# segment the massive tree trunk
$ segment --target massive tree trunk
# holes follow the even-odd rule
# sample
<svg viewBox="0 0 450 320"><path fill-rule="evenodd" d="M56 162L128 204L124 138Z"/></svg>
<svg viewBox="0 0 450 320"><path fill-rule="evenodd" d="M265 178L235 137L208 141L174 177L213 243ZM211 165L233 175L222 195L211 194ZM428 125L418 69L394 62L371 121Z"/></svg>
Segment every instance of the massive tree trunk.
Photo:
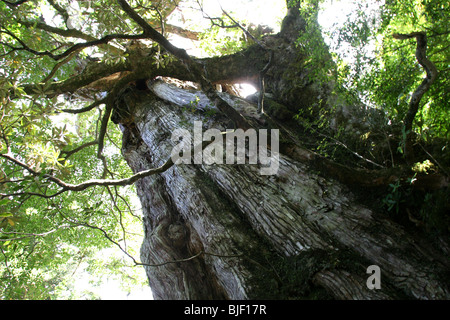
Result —
<svg viewBox="0 0 450 320"><path fill-rule="evenodd" d="M144 214L145 239L142 246L141 255L155 299L261 299L326 298L349 299L393 299L397 298L450 299L447 276L449 264L446 253L409 234L400 226L358 202L347 187L325 171L317 172L317 162L323 161L294 142L283 143L291 138L283 128L280 132L283 146L279 161L279 169L275 175L260 175L261 164L227 165L187 164L175 165L163 173L143 178L135 184ZM181 127L193 133L194 121L203 121L203 130L214 128L224 131L233 127L228 118L219 112L202 92L178 88L158 80L147 81L147 88L130 87L117 97L114 119L123 129L123 155L134 172L158 167L168 160L176 143L171 140L172 133ZM319 103L330 97L330 84L318 85L305 80L308 70L301 67L304 59L293 43L304 21L292 10L286 19L281 34L265 38L265 46L274 50L274 57L266 79L266 89L278 103L265 122L260 120L252 122L255 126L277 127L280 120L284 121L305 104ZM257 83L257 76L267 63L268 53L261 47L256 45L239 54L202 61L210 80L219 84L245 80ZM256 118L257 104L221 92L221 97L250 119ZM381 289L369 289L367 267L377 265L381 271ZM185 80L193 80L180 65L166 74Z"/></svg>

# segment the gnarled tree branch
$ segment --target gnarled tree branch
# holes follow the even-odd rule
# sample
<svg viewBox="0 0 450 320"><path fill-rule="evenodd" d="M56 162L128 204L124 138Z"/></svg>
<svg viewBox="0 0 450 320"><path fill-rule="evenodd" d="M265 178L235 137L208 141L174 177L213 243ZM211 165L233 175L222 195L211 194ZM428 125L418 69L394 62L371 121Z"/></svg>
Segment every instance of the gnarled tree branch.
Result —
<svg viewBox="0 0 450 320"><path fill-rule="evenodd" d="M62 189L54 194L49 195L25 192L16 194L14 195L28 195L39 196L45 198L51 198L68 191L82 191L95 186L105 187L110 186L124 186L131 185L137 181L145 177L165 172L173 166L174 164L170 157L164 164L159 167L141 171L127 178L111 180L112 179L93 179L77 184L70 184L54 176L47 174L42 174L29 166L25 163L15 158L11 154L7 154L0 154L1 157L21 167L26 170L32 175L36 177L39 176L58 185ZM201 151L214 141L204 141L198 146L194 146L191 151L192 154ZM0 194L1 197L12 196L10 195Z"/></svg>
<svg viewBox="0 0 450 320"><path fill-rule="evenodd" d="M28 1L30 0L19 0L15 2L8 1L6 0L1 0L10 7L13 8L18 6Z"/></svg>
<svg viewBox="0 0 450 320"><path fill-rule="evenodd" d="M5 45L16 51L26 51L31 53L37 56L47 56L51 58L56 61L64 58L68 56L72 53L88 47L97 46L105 44L113 40L118 39L132 40L133 39L144 39L149 37L144 34L135 35L117 34L109 34L101 38L86 42L82 43L78 43L72 46L66 50L62 53L58 54L54 54L49 51L39 51L35 50L30 47L22 40L3 26L1 27L6 31L2 31L7 34L17 41L22 47L16 47L6 43L2 43Z"/></svg>
<svg viewBox="0 0 450 320"><path fill-rule="evenodd" d="M31 95L38 93L43 93L49 96L52 96L65 93L72 93L79 89L84 87L96 81L116 73L127 71L131 71L131 66L125 62L117 62L113 64L108 64L101 62L96 62L87 66L81 74L71 77L65 80L48 83L48 85L41 84L28 84L23 86L24 91L28 94ZM43 92L43 87L45 87L45 92Z"/></svg>
<svg viewBox="0 0 450 320"><path fill-rule="evenodd" d="M146 170L135 174L128 178L114 180L106 179L94 179L78 184L71 184L53 176L48 174L41 175L40 172L36 171L26 164L15 158L9 154L0 154L1 157L25 169L33 176L41 176L62 188L60 191L52 195L41 195L34 193L22 193L19 195L28 194L49 198L53 197L67 191L82 191L95 186L125 186L130 185L142 178L164 172L174 165L170 157L161 167Z"/></svg>
<svg viewBox="0 0 450 320"><path fill-rule="evenodd" d="M57 3L53 0L47 0L47 1L63 18L66 25L69 18L69 14L66 9L65 9L62 7Z"/></svg>
<svg viewBox="0 0 450 320"><path fill-rule="evenodd" d="M64 151L64 150L60 153L64 156L64 160L66 160L71 156L76 153L90 146L92 146L98 144L98 140L95 140L87 143L85 143L74 149L69 151Z"/></svg>
<svg viewBox="0 0 450 320"><path fill-rule="evenodd" d="M96 101L88 106L80 109L66 109L60 110L63 112L73 114L77 114L87 112L102 104L106 103L106 99L102 99L97 101Z"/></svg>
<svg viewBox="0 0 450 320"><path fill-rule="evenodd" d="M47 24L40 21L35 21L19 20L18 22L24 26L36 28L46 32L52 33L61 36L68 38L76 38L84 40L88 42L97 41L98 39L77 29L63 29L51 26ZM102 44L98 47L102 47L106 50L112 52L110 53L119 54L123 53L122 50L116 47L109 44Z"/></svg>
<svg viewBox="0 0 450 320"><path fill-rule="evenodd" d="M418 111L421 98L427 92L437 76L437 70L434 64L428 59L426 54L427 46L427 37L425 32L415 32L408 34L393 34L393 38L401 40L405 39L416 38L417 44L415 55L419 63L426 71L426 76L417 89L413 93L409 103L409 109L404 120L404 127L406 134L405 149L404 151L407 162L411 164L414 160L413 143L413 137L412 128L414 119Z"/></svg>
<svg viewBox="0 0 450 320"><path fill-rule="evenodd" d="M137 12L133 10L125 0L117 0L122 8L128 15L132 19L143 29L145 35L146 35L151 39L158 43L170 53L182 61L187 69L191 72L198 83L200 83L202 89L212 102L216 105L218 109L232 120L239 128L247 129L251 127L244 117L226 102L218 96L213 86L208 78L202 65L192 59L185 50L177 47L170 43L167 39L148 24Z"/></svg>

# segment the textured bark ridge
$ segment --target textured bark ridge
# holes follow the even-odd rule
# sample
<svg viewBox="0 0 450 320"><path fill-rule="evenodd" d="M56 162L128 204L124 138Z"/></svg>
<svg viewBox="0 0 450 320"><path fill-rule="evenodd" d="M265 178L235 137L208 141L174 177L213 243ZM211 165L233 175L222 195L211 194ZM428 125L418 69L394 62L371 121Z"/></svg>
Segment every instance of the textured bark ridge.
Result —
<svg viewBox="0 0 450 320"><path fill-rule="evenodd" d="M446 276L449 264L446 255L407 234L401 227L388 220L379 217L371 210L357 203L348 190L337 181L314 173L308 165L281 154L278 173L270 176L260 175L259 165L207 165L203 164L175 165L162 174L144 178L136 183L144 214L145 239L141 251L141 262L154 266L145 266L155 299L241 299L264 298L285 299L294 298L381 299L409 297L423 299L449 299L450 293ZM128 111L120 120L123 131L123 153L130 167L136 172L160 166L169 158L176 143L171 141L172 132L179 127L193 132L194 121L203 121L204 130L214 127L224 132L229 124L201 92L184 90L158 81L149 84L149 91L128 90L119 101ZM256 112L257 105L222 93L223 98L245 116ZM381 290L369 290L365 282L369 276L366 271L370 265L378 265L381 270Z"/></svg>

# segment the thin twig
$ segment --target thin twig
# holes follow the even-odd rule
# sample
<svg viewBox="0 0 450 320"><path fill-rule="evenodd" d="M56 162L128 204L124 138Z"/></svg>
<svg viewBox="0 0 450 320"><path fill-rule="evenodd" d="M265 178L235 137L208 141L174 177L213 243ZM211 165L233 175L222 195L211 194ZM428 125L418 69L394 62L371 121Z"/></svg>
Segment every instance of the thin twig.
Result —
<svg viewBox="0 0 450 320"><path fill-rule="evenodd" d="M10 276L12 275L12 273L9 267L8 262L8 258L2 247L3 246L0 246L0 250L2 253L4 257L4 261L5 267L7 271Z"/></svg>
<svg viewBox="0 0 450 320"><path fill-rule="evenodd" d="M239 23L235 20L221 7L222 12L235 24L235 26L242 30L243 32L262 48L267 49L267 48L246 29Z"/></svg>
<svg viewBox="0 0 450 320"><path fill-rule="evenodd" d="M268 70L270 69L272 62L274 54L273 51L270 51L269 61L260 73L259 78L260 90L258 98L258 103L257 112L260 113L264 113L264 106L265 86L265 76Z"/></svg>
<svg viewBox="0 0 450 320"><path fill-rule="evenodd" d="M113 203L114 208L115 207L119 214L119 223L121 227L122 231L122 235L124 244L124 249L126 252L127 248L126 235L126 230L124 225L123 224L123 214L122 210L118 207L116 200L109 187L108 185L106 188L106 189L108 192Z"/></svg>
<svg viewBox="0 0 450 320"><path fill-rule="evenodd" d="M98 144L98 140L95 140L87 143L85 143L74 149L69 151L61 151L61 153L66 161L70 156L90 146L92 146Z"/></svg>
<svg viewBox="0 0 450 320"><path fill-rule="evenodd" d="M23 47L15 47L11 45L6 43L1 43L5 45L16 51L19 50L23 51L27 51L37 56L47 56L51 58L56 61L64 58L68 56L74 52L77 52L85 48L106 44L113 40L118 39L128 40L139 39L144 39L150 37L145 34L134 35L118 34L110 34L98 39L82 43L78 43L72 46L62 53L60 54L54 54L49 51L38 51L31 48L23 41L2 25L2 27L6 31L1 31L6 34L7 34L16 40Z"/></svg>
<svg viewBox="0 0 450 320"><path fill-rule="evenodd" d="M12 232L0 231L1 234L8 235L19 235L23 237L10 238L0 239L0 242L4 242L11 241L26 239L32 237L44 237L57 231L61 229L71 228L73 226L64 225L59 227L58 227L49 231L41 233L32 233Z"/></svg>
<svg viewBox="0 0 450 320"><path fill-rule="evenodd" d="M425 149L421 143L418 143L419 145L424 151L438 166L445 174L446 176L450 176L448 172L434 157Z"/></svg>

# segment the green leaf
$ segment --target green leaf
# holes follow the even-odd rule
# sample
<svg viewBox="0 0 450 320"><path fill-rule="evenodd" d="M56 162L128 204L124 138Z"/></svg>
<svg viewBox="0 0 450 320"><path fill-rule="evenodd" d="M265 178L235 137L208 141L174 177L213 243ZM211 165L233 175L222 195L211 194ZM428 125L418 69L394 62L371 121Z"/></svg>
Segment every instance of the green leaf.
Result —
<svg viewBox="0 0 450 320"><path fill-rule="evenodd" d="M7 212L3 213L0 213L0 217L2 218L6 218L14 216L12 215L14 214Z"/></svg>
<svg viewBox="0 0 450 320"><path fill-rule="evenodd" d="M10 225L10 226L14 226L15 224L14 220L9 218L7 218L7 220Z"/></svg>

